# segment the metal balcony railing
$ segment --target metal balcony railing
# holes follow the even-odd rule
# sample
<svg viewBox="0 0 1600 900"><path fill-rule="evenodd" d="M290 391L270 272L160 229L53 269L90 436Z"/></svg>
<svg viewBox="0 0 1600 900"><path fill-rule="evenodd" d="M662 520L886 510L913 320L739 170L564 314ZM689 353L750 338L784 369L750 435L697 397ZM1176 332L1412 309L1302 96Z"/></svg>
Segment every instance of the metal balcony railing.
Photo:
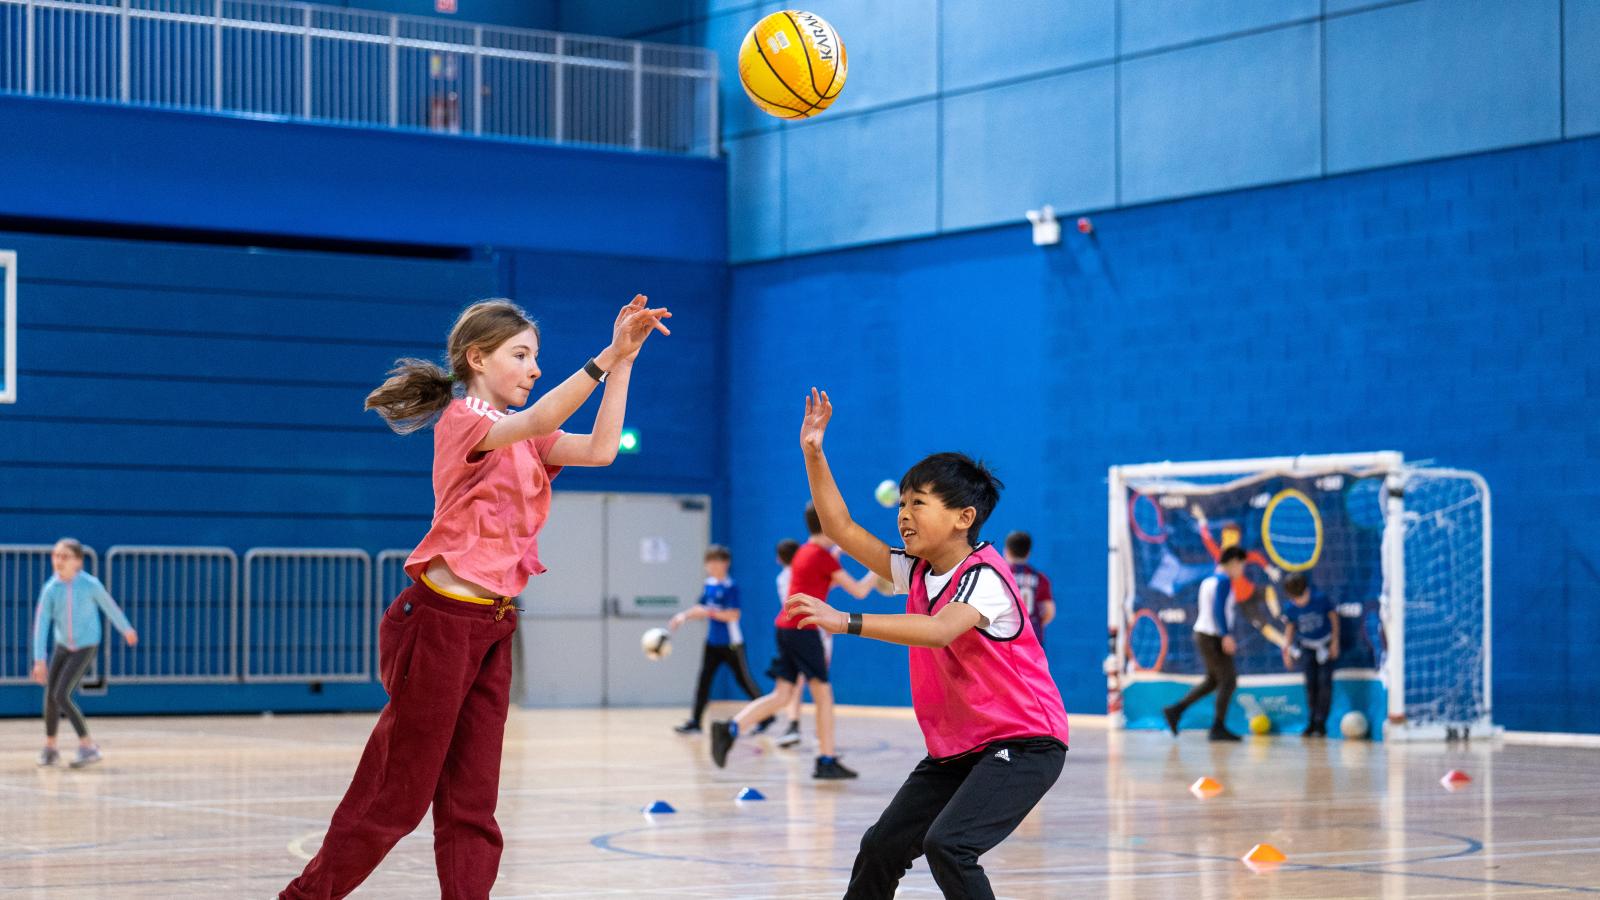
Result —
<svg viewBox="0 0 1600 900"><path fill-rule="evenodd" d="M241 115L561 143L574 143L697 156L717 155L716 59L705 49L480 25L271 0L0 0L0 92Z"/></svg>

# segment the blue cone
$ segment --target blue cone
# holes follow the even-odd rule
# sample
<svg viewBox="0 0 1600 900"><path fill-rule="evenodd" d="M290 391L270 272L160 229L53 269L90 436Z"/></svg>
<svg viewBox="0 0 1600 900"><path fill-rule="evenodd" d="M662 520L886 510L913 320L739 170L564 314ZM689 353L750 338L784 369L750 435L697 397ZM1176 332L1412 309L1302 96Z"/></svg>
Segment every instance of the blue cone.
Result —
<svg viewBox="0 0 1600 900"><path fill-rule="evenodd" d="M643 812L647 814L666 814L675 813L676 811L670 804L662 800L658 800L643 809Z"/></svg>
<svg viewBox="0 0 1600 900"><path fill-rule="evenodd" d="M738 801L760 801L766 799L764 795L758 790L752 787L744 787L738 794L735 799Z"/></svg>

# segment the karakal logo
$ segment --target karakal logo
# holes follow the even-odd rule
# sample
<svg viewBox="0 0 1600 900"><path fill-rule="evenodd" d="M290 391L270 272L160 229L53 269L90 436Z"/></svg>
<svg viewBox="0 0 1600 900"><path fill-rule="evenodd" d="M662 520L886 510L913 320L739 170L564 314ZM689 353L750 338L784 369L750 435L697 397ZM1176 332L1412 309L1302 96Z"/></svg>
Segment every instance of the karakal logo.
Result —
<svg viewBox="0 0 1600 900"><path fill-rule="evenodd" d="M830 61L834 58L833 36L830 30L814 15L807 13L800 13L800 21L811 34L812 40L818 51L817 55L819 60Z"/></svg>

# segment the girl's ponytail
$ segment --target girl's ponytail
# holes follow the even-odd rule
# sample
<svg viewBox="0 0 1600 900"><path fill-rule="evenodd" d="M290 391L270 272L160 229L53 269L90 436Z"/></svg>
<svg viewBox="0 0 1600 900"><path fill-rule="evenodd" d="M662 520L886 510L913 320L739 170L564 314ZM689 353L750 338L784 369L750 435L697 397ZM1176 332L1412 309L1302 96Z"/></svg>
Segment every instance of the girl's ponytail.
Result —
<svg viewBox="0 0 1600 900"><path fill-rule="evenodd" d="M437 420L453 398L454 377L437 364L417 358L403 358L397 360L386 381L366 397L364 408L377 411L396 433L404 435L427 427Z"/></svg>

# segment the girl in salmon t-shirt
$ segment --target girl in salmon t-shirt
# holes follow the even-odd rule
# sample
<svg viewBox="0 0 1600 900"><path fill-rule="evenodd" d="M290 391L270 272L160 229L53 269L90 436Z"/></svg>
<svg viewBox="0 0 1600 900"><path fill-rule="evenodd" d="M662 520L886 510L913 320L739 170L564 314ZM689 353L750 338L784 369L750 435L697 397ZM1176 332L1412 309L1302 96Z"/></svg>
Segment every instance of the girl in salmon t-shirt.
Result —
<svg viewBox="0 0 1600 900"><path fill-rule="evenodd" d="M618 312L611 344L526 410L509 411L526 403L539 375L540 330L517 305L501 299L476 303L460 314L448 338L448 371L424 360L403 359L365 403L402 435L433 425L435 508L431 527L404 567L415 583L400 593L384 613L379 632L380 677L389 697L316 856L279 897L291 900L345 897L367 877L399 839L412 832L432 804L436 866L443 899L487 898L497 875L503 840L494 817L511 674L511 646L517 619L513 602L530 577L545 571L537 556L537 537L549 513L551 479L565 466L608 466L617 454L631 367L645 339L671 313L649 308L641 294ZM565 434L559 428L603 381L606 385L592 434Z"/></svg>

